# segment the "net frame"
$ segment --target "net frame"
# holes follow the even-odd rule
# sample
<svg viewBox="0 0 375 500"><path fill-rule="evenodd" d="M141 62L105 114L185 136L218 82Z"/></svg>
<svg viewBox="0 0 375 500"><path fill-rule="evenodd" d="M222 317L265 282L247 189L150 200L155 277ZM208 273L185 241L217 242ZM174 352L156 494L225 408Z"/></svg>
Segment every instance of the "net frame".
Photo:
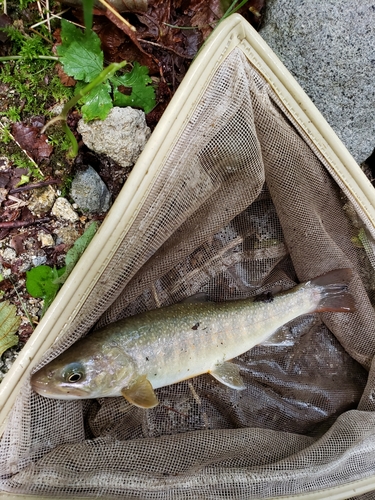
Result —
<svg viewBox="0 0 375 500"><path fill-rule="evenodd" d="M170 131L184 128L190 112L202 95L212 75L223 61L234 48L239 47L257 70L265 77L300 129L314 144L316 154L324 159L333 178L347 192L371 235L375 238L375 208L371 202L373 188L345 148L317 110L288 72L255 31L238 15L230 17L211 37L191 68L159 124L101 229L57 297L0 387L0 400L2 404L0 416L1 428L5 427L7 414L11 410L16 395L21 389L32 368L77 313L115 252L123 233L131 222L149 191L149 187L163 157L177 139L177 135ZM329 491L330 498L346 498L361 491L371 491L372 487L373 477ZM294 498L327 498L328 491L309 493ZM10 494L2 493L0 497L13 498ZM15 494L14 498L30 498Z"/></svg>

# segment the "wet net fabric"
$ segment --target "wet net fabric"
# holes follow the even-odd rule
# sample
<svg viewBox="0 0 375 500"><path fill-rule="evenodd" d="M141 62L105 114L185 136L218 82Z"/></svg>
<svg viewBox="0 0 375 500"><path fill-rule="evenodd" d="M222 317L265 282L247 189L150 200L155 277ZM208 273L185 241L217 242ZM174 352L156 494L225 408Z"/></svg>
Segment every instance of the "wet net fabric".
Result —
<svg viewBox="0 0 375 500"><path fill-rule="evenodd" d="M233 300L286 289L335 268L352 267L356 273L351 287L358 309L354 314L310 314L284 326L273 343L258 346L236 359L247 388L243 391L230 390L207 375L156 390L161 405L148 411L132 406L120 397L73 402L46 399L33 393L26 383L12 411L1 444L1 489L6 491L71 497L84 496L154 499L242 499L284 496L333 487L375 474L375 377L372 362L375 350L374 273L369 257L369 249L355 242L360 229L366 230L366 225L332 175L262 77L256 72L240 49L235 49L221 64L185 124L138 209L131 226L112 255L97 284L76 316L71 320L43 360L44 365L88 331L133 314L174 303L202 291L213 301ZM367 231L367 245L371 248L371 234Z"/></svg>

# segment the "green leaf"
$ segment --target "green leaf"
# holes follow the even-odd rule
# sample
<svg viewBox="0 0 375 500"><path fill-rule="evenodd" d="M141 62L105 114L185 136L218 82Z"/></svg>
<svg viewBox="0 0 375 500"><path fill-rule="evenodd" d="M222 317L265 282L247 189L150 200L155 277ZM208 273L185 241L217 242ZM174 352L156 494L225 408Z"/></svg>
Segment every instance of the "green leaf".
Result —
<svg viewBox="0 0 375 500"><path fill-rule="evenodd" d="M61 33L62 45L56 48L65 72L76 79L86 82L90 82L100 74L103 69L103 53L101 49L101 43L99 37L92 30L87 30L86 34L70 23L63 20Z"/></svg>
<svg viewBox="0 0 375 500"><path fill-rule="evenodd" d="M90 225L82 235L81 237L76 240L73 246L67 253L65 259L65 271L59 278L55 279L54 283L59 285L64 283L80 258L94 236L97 230L98 226L97 222L92 222Z"/></svg>
<svg viewBox="0 0 375 500"><path fill-rule="evenodd" d="M81 109L84 121L88 121L96 119L104 120L108 115L113 106L112 99L110 94L111 90L111 87L108 81L97 86L89 93L83 97L81 101L85 103L84 104Z"/></svg>
<svg viewBox="0 0 375 500"><path fill-rule="evenodd" d="M42 317L56 296L59 289L66 280L96 232L98 227L97 223L93 222L86 230L81 237L76 240L73 246L67 253L65 259L66 266L60 269L52 268L46 265L38 266L26 272L26 289L31 296L44 299L44 305L41 313Z"/></svg>
<svg viewBox="0 0 375 500"><path fill-rule="evenodd" d="M61 23L61 38L62 44L57 47L57 54L60 56L64 56L66 51L73 42L83 43L85 37L83 31L70 22L62 18Z"/></svg>
<svg viewBox="0 0 375 500"><path fill-rule="evenodd" d="M8 349L13 346L17 345L19 340L17 335L15 335L19 327L21 322L21 318L16 315L16 307L10 304L8 300L0 303L0 357Z"/></svg>
<svg viewBox="0 0 375 500"><path fill-rule="evenodd" d="M65 271L65 267L58 270L46 265L40 265L26 272L26 289L31 296L44 299L44 304L41 315L43 315L56 296L61 285L55 282Z"/></svg>
<svg viewBox="0 0 375 500"><path fill-rule="evenodd" d="M86 83L91 81L100 74L103 68L103 53L97 54L84 45L77 42L73 42L66 51L64 56L61 59L65 71L68 75L73 77L78 80L82 80Z"/></svg>
<svg viewBox="0 0 375 500"><path fill-rule="evenodd" d="M37 298L44 298L49 295L55 292L57 287L53 282L54 279L58 278L57 270L46 265L42 265L31 269L31 270L26 272L26 288L29 294Z"/></svg>
<svg viewBox="0 0 375 500"><path fill-rule="evenodd" d="M135 61L133 69L131 72L118 77L112 77L110 80L113 86L114 106L129 106L141 108L147 113L153 109L156 105L154 88L149 85L152 81L148 74L148 68L136 62ZM126 95L120 92L118 88L122 86L127 87L132 90L130 95Z"/></svg>
<svg viewBox="0 0 375 500"><path fill-rule="evenodd" d="M22 185L26 184L30 182L30 177L27 175L21 175L21 179L20 180L17 184L16 187L18 187Z"/></svg>

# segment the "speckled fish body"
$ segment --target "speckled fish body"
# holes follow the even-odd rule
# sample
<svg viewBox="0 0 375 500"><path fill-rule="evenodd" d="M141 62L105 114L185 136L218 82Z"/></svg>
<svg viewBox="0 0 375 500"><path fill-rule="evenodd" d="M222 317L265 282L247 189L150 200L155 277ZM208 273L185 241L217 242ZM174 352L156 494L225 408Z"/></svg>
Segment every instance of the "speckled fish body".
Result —
<svg viewBox="0 0 375 500"><path fill-rule="evenodd" d="M209 373L227 386L238 389L245 388L237 367L228 361L247 351L257 344L264 342L281 326L299 316L317 311L329 310L347 312L354 309L353 300L346 287L352 273L347 269L341 269L329 273L278 295L270 301L239 300L222 303L180 303L124 319L92 333L79 341L42 369L33 375L31 383L35 391L47 397L66 399L91 398L122 395L130 402L142 407L152 407L158 403L153 390L205 373Z"/></svg>

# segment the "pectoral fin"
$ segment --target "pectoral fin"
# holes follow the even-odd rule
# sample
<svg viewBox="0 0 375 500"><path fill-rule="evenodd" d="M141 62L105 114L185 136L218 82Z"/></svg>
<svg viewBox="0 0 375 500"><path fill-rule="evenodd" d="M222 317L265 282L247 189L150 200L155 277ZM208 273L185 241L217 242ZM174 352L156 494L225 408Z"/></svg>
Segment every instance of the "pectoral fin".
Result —
<svg viewBox="0 0 375 500"><path fill-rule="evenodd" d="M156 396L152 386L150 382L145 375L139 377L128 387L122 389L121 392L123 396L129 403L133 404L138 407L145 408L152 408L156 406L159 402Z"/></svg>
<svg viewBox="0 0 375 500"><path fill-rule="evenodd" d="M246 387L242 378L239 372L239 367L231 362L224 362L221 364L216 366L211 370L209 372L213 377L225 385L233 389L242 390Z"/></svg>

